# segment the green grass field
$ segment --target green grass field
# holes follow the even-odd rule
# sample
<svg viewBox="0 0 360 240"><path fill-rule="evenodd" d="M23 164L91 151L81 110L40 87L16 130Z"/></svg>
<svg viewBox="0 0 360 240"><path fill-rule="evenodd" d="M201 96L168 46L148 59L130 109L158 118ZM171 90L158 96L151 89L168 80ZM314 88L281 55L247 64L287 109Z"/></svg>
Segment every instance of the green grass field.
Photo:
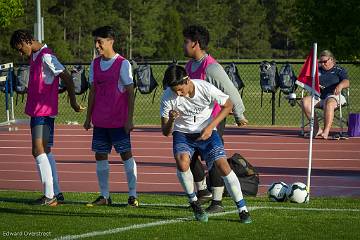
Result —
<svg viewBox="0 0 360 240"><path fill-rule="evenodd" d="M269 93L264 93L263 100L263 105L261 108L261 94L259 82L259 59L256 62L247 64L238 64L237 66L245 85L243 100L246 110L245 114L251 125L268 126L272 125L271 96ZM162 92L161 82L167 65L152 65L154 75L159 85L155 95L154 102L152 102L153 94L144 95L137 93L135 104L134 121L135 125L160 125L159 109ZM277 92L276 99L275 124L279 126L300 126L301 111L298 106L292 107L282 94L280 98L280 108L279 105L279 95ZM355 112L360 112L360 67L353 64L340 64L347 69L351 84L350 97L350 111ZM66 94L59 95L59 113L57 119L57 123L77 122L82 124L87 113L75 113L71 108L67 101ZM18 103L15 107L15 117L18 119L23 119L27 117L24 114L24 104L19 96ZM0 92L0 122L6 120L4 94ZM302 64L292 64L296 74L300 72ZM83 105L87 106L87 99L82 100L82 96L78 96L78 101ZM228 124L234 124L234 117L228 117ZM301 92L298 87L297 93L299 97ZM280 68L282 64L278 64ZM281 60L283 63L285 60Z"/></svg>
<svg viewBox="0 0 360 240"><path fill-rule="evenodd" d="M127 194L112 194L114 205L105 207L86 207L85 203L96 198L98 194L92 193L65 193L66 203L56 207L34 206L30 204L33 199L39 197L40 193L32 192L0 191L0 239L49 239L67 237L62 239L78 239L82 238L95 239L248 239L358 239L360 235L360 198L312 198L308 204L279 203L271 202L266 197L247 198L247 204L251 211L253 223L249 224L240 224L236 210L230 199L226 198L224 202L226 212L217 216L209 216L209 223L201 223L193 220L192 212L187 206L187 200L185 196L168 195L140 194L140 208L126 207Z"/></svg>

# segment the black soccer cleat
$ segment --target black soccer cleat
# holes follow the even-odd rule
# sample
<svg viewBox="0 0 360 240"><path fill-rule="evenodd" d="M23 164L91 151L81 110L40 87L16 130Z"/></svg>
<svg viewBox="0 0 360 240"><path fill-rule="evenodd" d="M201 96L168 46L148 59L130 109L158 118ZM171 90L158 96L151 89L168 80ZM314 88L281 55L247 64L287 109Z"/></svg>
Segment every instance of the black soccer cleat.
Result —
<svg viewBox="0 0 360 240"><path fill-rule="evenodd" d="M203 210L199 201L194 201L196 202L191 202L190 204L192 208L194 213L195 219L201 222L208 222L208 217L207 213Z"/></svg>
<svg viewBox="0 0 360 240"><path fill-rule="evenodd" d="M249 212L248 212L244 210L239 213L240 221L241 223L248 224L252 222Z"/></svg>

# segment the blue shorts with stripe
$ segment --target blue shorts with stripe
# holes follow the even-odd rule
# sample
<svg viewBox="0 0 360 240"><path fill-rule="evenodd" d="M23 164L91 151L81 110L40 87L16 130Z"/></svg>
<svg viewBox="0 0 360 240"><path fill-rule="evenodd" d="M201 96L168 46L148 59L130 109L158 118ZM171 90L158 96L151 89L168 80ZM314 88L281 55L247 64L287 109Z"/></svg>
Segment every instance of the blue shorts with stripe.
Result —
<svg viewBox="0 0 360 240"><path fill-rule="evenodd" d="M107 154L111 152L112 146L114 146L116 152L119 153L123 153L131 151L130 134L126 133L124 129L125 128L106 128L94 127L93 131L92 146L92 151L99 153Z"/></svg>
<svg viewBox="0 0 360 240"><path fill-rule="evenodd" d="M43 136L38 136L39 133L38 132L34 132L33 129L35 126L42 125L47 126L49 129L49 139L47 139L48 142L47 147L52 147L54 143L54 124L55 118L53 117L45 116L42 116L38 117L31 117L30 124L32 138L36 138L40 137L44 138L44 134ZM43 134L42 130L41 133L42 134Z"/></svg>
<svg viewBox="0 0 360 240"><path fill-rule="evenodd" d="M190 160L196 150L200 152L201 158L206 161L207 166L209 170L212 168L214 161L215 161L221 158L226 158L226 155L222 141L218 133L214 130L211 136L206 140L196 140L200 135L200 133L191 134L187 133L178 132L178 131L173 132L173 152L174 156L182 153L186 153L190 156Z"/></svg>

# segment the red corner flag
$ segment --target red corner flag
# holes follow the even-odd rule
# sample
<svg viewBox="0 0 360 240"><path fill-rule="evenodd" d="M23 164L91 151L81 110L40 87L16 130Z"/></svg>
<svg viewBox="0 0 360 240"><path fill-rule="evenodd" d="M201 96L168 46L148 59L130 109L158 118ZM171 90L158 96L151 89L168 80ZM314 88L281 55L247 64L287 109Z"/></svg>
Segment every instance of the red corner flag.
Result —
<svg viewBox="0 0 360 240"><path fill-rule="evenodd" d="M313 58L313 49L311 49L311 51L306 60L299 74L297 84L309 91L312 92L315 90L315 94L319 96L320 96L319 78L318 71L318 67L316 67L315 75L315 89L312 88L312 81L311 70L313 62L314 61L316 62L316 66L317 66L317 59L316 55L314 60Z"/></svg>

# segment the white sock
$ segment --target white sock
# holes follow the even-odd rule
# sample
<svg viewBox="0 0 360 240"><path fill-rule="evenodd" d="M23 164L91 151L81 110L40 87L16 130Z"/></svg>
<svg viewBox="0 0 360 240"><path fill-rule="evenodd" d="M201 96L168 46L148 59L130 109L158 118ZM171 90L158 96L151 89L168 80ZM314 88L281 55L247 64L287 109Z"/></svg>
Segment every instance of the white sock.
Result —
<svg viewBox="0 0 360 240"><path fill-rule="evenodd" d="M203 180L199 182L195 182L195 186L198 192L199 191L207 189L206 178L205 176Z"/></svg>
<svg viewBox="0 0 360 240"><path fill-rule="evenodd" d="M122 162L124 162L124 166L127 178L129 192L129 196L132 196L137 197L137 193L136 189L137 183L137 166L134 158L133 157L125 161Z"/></svg>
<svg viewBox="0 0 360 240"><path fill-rule="evenodd" d="M96 170L98 181L99 186L100 190L102 196L108 199L109 197L109 164L108 160L102 160L100 161L96 161Z"/></svg>
<svg viewBox="0 0 360 240"><path fill-rule="evenodd" d="M56 195L60 193L61 191L59 185L59 183L57 171L56 162L52 153L48 153L47 155L51 168L53 180L53 184L54 194Z"/></svg>
<svg viewBox="0 0 360 240"><path fill-rule="evenodd" d="M43 185L44 190L44 195L48 198L53 198L54 196L53 179L52 175L51 166L47 157L46 153L42 153L35 158L37 165L38 171L40 176L41 182Z"/></svg>
<svg viewBox="0 0 360 240"><path fill-rule="evenodd" d="M183 172L177 169L177 176L186 194L187 194L190 201L191 202L197 201L197 199L196 195L194 191L194 182L193 175L190 169L190 167L187 171Z"/></svg>
<svg viewBox="0 0 360 240"><path fill-rule="evenodd" d="M224 190L224 186L220 187L212 187L213 200L218 201L222 201L222 198Z"/></svg>
<svg viewBox="0 0 360 240"><path fill-rule="evenodd" d="M234 200L239 211L240 212L244 210L247 211L245 200L243 199L243 195L241 189L240 183L236 175L232 170L228 175L223 177L224 182L227 190L232 198Z"/></svg>

